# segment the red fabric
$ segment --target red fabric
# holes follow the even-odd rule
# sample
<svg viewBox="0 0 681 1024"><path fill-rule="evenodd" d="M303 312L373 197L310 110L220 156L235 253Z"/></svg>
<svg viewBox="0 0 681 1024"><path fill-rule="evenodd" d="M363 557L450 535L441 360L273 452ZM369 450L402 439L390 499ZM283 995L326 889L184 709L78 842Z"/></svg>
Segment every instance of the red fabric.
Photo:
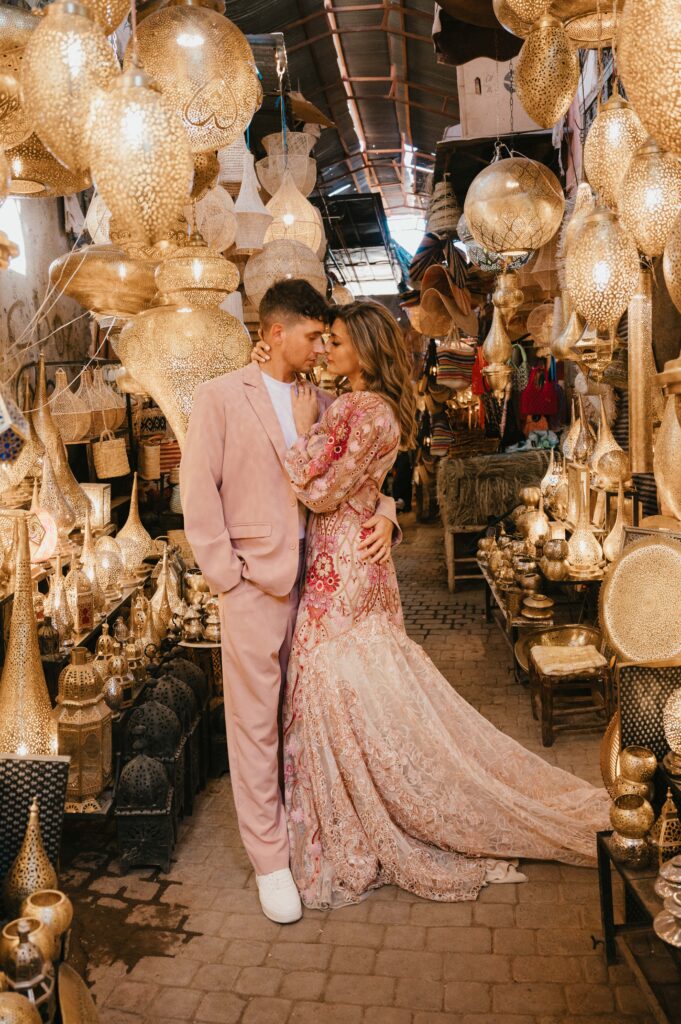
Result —
<svg viewBox="0 0 681 1024"><path fill-rule="evenodd" d="M534 367L531 372L528 384L520 396L520 416L554 416L558 410L558 395L554 383L549 379L549 375L543 367Z"/></svg>

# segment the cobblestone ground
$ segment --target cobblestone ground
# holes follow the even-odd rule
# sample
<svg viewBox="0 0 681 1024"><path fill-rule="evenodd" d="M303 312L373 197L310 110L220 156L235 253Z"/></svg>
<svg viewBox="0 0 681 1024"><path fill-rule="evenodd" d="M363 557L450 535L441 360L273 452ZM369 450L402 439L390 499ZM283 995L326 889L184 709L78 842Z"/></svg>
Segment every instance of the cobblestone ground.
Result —
<svg viewBox="0 0 681 1024"><path fill-rule="evenodd" d="M106 846L81 851L72 859L65 881L76 904L77 929L71 957L88 973L104 1024L177 1024L190 1021L241 1024L552 1024L569 1020L575 1024L649 1024L645 1003L625 966L607 969L591 937L599 935L597 871L540 863L525 865L529 884L488 887L476 903L436 905L387 886L359 906L328 913L307 911L299 924L279 928L260 913L253 876L238 837L228 777L211 782L182 831L171 872L139 871L122 877ZM513 679L509 650L496 627L484 624L482 590L472 587L452 596L447 592L440 529L407 521L404 542L396 555L409 633L424 646L453 685L496 725L558 765L598 782L598 737L560 737L550 752L542 749L526 692Z"/></svg>

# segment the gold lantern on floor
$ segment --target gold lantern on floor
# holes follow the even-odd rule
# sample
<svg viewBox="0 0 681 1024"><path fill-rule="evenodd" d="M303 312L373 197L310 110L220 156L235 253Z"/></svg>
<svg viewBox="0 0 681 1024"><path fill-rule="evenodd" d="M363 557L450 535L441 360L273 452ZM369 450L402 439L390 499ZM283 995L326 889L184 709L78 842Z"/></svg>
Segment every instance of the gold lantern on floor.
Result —
<svg viewBox="0 0 681 1024"><path fill-rule="evenodd" d="M188 197L193 175L193 164L186 134L181 121L146 74L132 67L119 77L108 91L102 94L92 112L89 149L92 175L117 227L128 233L133 240L154 243L164 238L177 220Z"/></svg>
<svg viewBox="0 0 681 1024"><path fill-rule="evenodd" d="M76 647L72 650L70 663L59 675L57 703L54 713L58 733L59 754L71 757L67 789L67 803L79 805L80 810L99 810L97 799L110 780L112 760L111 713L104 700L101 681L91 662L86 648Z"/></svg>
<svg viewBox="0 0 681 1024"><path fill-rule="evenodd" d="M591 186L598 191L601 201L616 210L621 185L634 154L646 140L647 133L636 111L616 91L603 105L592 124L584 144L583 161L584 170Z"/></svg>
<svg viewBox="0 0 681 1024"><path fill-rule="evenodd" d="M489 251L506 256L518 255L541 247L552 238L560 226L565 206L564 194L556 176L544 165L524 157L512 157L496 161L479 173L470 185L464 204L464 212L467 225L475 241Z"/></svg>
<svg viewBox="0 0 681 1024"><path fill-rule="evenodd" d="M58 160L75 173L85 173L89 164L86 142L86 131L92 100L98 89L106 89L120 70L114 52L100 26L96 24L87 8L74 0L54 0L47 7L39 25L26 46L22 72L22 90L37 134Z"/></svg>
<svg viewBox="0 0 681 1024"><path fill-rule="evenodd" d="M152 13L140 24L137 33L137 44L140 63L158 84L170 108L180 117L193 152L214 151L228 145L245 131L262 100L262 91L252 51L246 37L228 18L205 5L187 0L175 0L170 5ZM133 47L128 46L123 66L130 67L133 57Z"/></svg>
<svg viewBox="0 0 681 1024"><path fill-rule="evenodd" d="M639 278L639 259L637 249L631 237L620 224L615 214L604 207L600 207L584 221L566 257L566 277L569 294L576 310L596 330L606 331L619 321L637 287Z"/></svg>
<svg viewBox="0 0 681 1024"><path fill-rule="evenodd" d="M660 256L665 248L675 219L681 209L681 161L677 156L663 151L654 139L650 138L636 152L630 163L620 189L618 206L621 222L633 237L640 251L649 257Z"/></svg>
<svg viewBox="0 0 681 1024"><path fill-rule="evenodd" d="M29 540L26 516L21 516L18 522L18 548L16 559L13 606L5 658L0 681L0 752L22 755L49 755L56 753L56 739L51 717L51 706L40 655L33 601Z"/></svg>
<svg viewBox="0 0 681 1024"><path fill-rule="evenodd" d="M580 67L578 54L572 46L561 22L553 16L545 15L536 21L519 54L514 79L520 101L528 114L536 123L545 128L551 128L565 115L575 95L579 81Z"/></svg>
<svg viewBox="0 0 681 1024"><path fill-rule="evenodd" d="M681 50L681 0L646 0L645 4L630 2L625 5L621 18L617 51L619 68L627 94L646 128L661 146L674 153L681 154L681 84L678 61Z"/></svg>

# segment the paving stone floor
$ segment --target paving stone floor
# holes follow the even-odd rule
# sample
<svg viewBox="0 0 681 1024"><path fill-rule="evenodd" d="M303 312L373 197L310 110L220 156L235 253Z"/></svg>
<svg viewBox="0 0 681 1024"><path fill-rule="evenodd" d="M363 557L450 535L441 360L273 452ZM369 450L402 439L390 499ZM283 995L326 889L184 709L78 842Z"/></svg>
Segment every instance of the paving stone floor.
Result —
<svg viewBox="0 0 681 1024"><path fill-rule="evenodd" d="M260 914L253 876L237 832L228 776L209 784L192 817L184 822L170 873L142 869L122 877L107 840L78 848L70 859L64 881L76 905L76 926L71 956L92 984L103 1024L177 1024L191 1021L221 1024L555 1024L649 1024L646 1005L626 967L606 968L593 940L600 932L596 871L542 863L525 865L529 884L488 887L474 904L433 904L391 887L375 892L361 905L328 913L307 911L299 924L280 928ZM509 650L497 628L484 623L482 591L473 585L452 596L447 592L440 529L405 518L405 539L396 556L409 633L422 644L454 686L499 727L554 763L598 783L598 736L561 736L550 751L542 749L525 690L513 680Z"/></svg>

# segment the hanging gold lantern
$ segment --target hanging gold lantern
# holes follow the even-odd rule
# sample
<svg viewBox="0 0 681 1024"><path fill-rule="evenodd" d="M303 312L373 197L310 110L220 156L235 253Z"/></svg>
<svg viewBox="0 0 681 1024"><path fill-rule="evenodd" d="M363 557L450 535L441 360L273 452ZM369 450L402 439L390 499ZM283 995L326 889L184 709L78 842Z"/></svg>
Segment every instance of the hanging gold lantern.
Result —
<svg viewBox="0 0 681 1024"><path fill-rule="evenodd" d="M33 129L32 123L24 107L21 90L21 74L23 49L15 49L0 55L0 147L9 148L19 145L29 137Z"/></svg>
<svg viewBox="0 0 681 1024"><path fill-rule="evenodd" d="M671 298L677 309L681 312L681 212L674 221L665 247L663 259L663 270L665 282Z"/></svg>
<svg viewBox="0 0 681 1024"><path fill-rule="evenodd" d="M267 244L261 253L250 258L244 272L244 288L251 303L257 308L267 289L280 280L301 278L306 280L322 294L326 293L326 277L323 265L307 247L299 243L287 240L278 240Z"/></svg>
<svg viewBox="0 0 681 1024"><path fill-rule="evenodd" d="M126 17L130 9L130 0L83 0L83 4L90 12L96 23L101 26L106 36L112 34L121 24Z"/></svg>
<svg viewBox="0 0 681 1024"><path fill-rule="evenodd" d="M88 172L73 173L61 164L46 148L36 134L31 134L26 140L17 146L7 149L5 154L10 166L11 175L10 194L20 196L35 196L40 198L73 195L89 187L91 183Z"/></svg>
<svg viewBox="0 0 681 1024"><path fill-rule="evenodd" d="M123 249L111 244L84 246L64 254L50 264L49 273L50 286L75 299L85 308L100 316L110 316L127 318L149 307L156 293L155 271L159 260L128 255Z"/></svg>
<svg viewBox="0 0 681 1024"><path fill-rule="evenodd" d="M0 752L24 755L49 755L56 753L56 743L51 716L51 706L40 656L33 603L30 554L26 516L19 518L13 607L5 659L0 680Z"/></svg>
<svg viewBox="0 0 681 1024"><path fill-rule="evenodd" d="M551 128L565 115L575 95L579 81L580 69L578 54L572 46L560 21L551 15L544 15L535 22L529 35L522 47L518 58L514 81L521 103L531 118L542 127Z"/></svg>
<svg viewBox="0 0 681 1024"><path fill-rule="evenodd" d="M233 316L217 307L159 305L139 314L125 325L114 343L115 350L124 365L165 413L170 427L182 447L196 387L203 382L243 366L249 361L252 348L250 338L243 324Z"/></svg>
<svg viewBox="0 0 681 1024"><path fill-rule="evenodd" d="M158 84L168 104L181 118L193 152L214 151L230 144L247 128L262 99L262 90L251 48L244 34L224 15L186 0L178 1L149 15L138 27L137 40L140 63ZM128 46L123 67L131 66L132 46Z"/></svg>
<svg viewBox="0 0 681 1024"><path fill-rule="evenodd" d="M193 174L193 165L186 134L181 121L155 87L147 74L133 68L120 76L98 102L91 119L89 152L93 178L117 225L135 240L153 243L162 239L180 215L189 193Z"/></svg>
<svg viewBox="0 0 681 1024"><path fill-rule="evenodd" d="M286 170L283 175L281 186L267 204L267 210L274 217L265 234L265 243L278 240L294 241L306 245L315 254L322 241L323 232L316 217L314 208L296 186L290 171Z"/></svg>
<svg viewBox="0 0 681 1024"><path fill-rule="evenodd" d="M654 139L650 138L637 151L630 163L620 189L618 206L621 222L633 237L640 251L650 257L662 255L676 217L681 210L681 159L670 153L663 152Z"/></svg>
<svg viewBox="0 0 681 1024"><path fill-rule="evenodd" d="M236 247L240 253L250 255L262 251L266 232L273 219L272 215L261 200L254 165L253 155L246 149L244 153L241 187L235 205L235 211L237 220Z"/></svg>
<svg viewBox="0 0 681 1024"><path fill-rule="evenodd" d="M679 78L678 56L681 51L681 0L647 0L647 3L629 3L624 6L618 33L619 37L617 51L622 80L627 94L647 130L664 149L681 155L681 84Z"/></svg>
<svg viewBox="0 0 681 1024"><path fill-rule="evenodd" d="M621 227L615 214L602 206L584 221L566 258L566 273L567 287L576 310L593 328L606 331L620 319L637 287L639 276L639 259L635 244L627 232Z"/></svg>
<svg viewBox="0 0 681 1024"><path fill-rule="evenodd" d="M57 159L73 172L79 174L86 172L89 162L85 144L85 130L93 97L99 89L107 89L119 70L113 50L102 30L95 22L86 7L74 0L53 0L25 49L22 73L22 90L37 134Z"/></svg>
<svg viewBox="0 0 681 1024"><path fill-rule="evenodd" d="M159 265L156 274L157 289L174 304L207 307L219 305L229 293L233 292L239 285L239 274L237 268L218 251L207 246L199 233L194 231L187 246L170 253Z"/></svg>
<svg viewBox="0 0 681 1024"><path fill-rule="evenodd" d="M585 172L591 186L598 191L601 201L616 210L622 183L634 154L646 140L647 133L636 111L616 91L602 107L591 126L584 145L583 162Z"/></svg>
<svg viewBox="0 0 681 1024"><path fill-rule="evenodd" d="M475 241L489 251L507 256L517 255L540 247L550 240L559 228L565 207L565 200L558 179L546 166L524 157L512 157L494 162L478 174L469 187L464 206L464 213L468 227Z"/></svg>
<svg viewBox="0 0 681 1024"><path fill-rule="evenodd" d="M110 780L112 760L111 713L104 700L101 681L90 660L89 651L83 647L76 647L72 650L70 663L59 675L57 703L54 714L58 738L59 753L70 757L67 791L67 805L74 805L68 809L82 811L100 811L97 799Z"/></svg>

